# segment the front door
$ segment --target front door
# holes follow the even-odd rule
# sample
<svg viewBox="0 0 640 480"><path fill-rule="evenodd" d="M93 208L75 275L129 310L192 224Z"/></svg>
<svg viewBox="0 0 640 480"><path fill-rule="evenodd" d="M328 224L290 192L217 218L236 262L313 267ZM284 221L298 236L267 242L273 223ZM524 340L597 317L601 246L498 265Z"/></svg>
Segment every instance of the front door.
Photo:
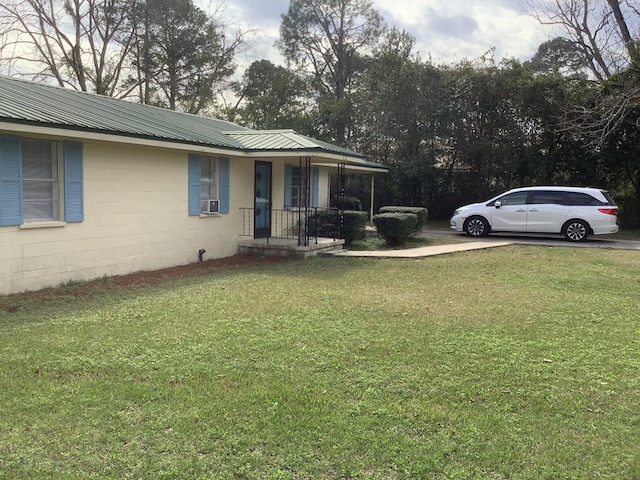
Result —
<svg viewBox="0 0 640 480"><path fill-rule="evenodd" d="M254 184L254 191L255 195L254 206L254 238L258 238L271 237L271 217L272 195L272 165L270 162L256 161L255 165Z"/></svg>

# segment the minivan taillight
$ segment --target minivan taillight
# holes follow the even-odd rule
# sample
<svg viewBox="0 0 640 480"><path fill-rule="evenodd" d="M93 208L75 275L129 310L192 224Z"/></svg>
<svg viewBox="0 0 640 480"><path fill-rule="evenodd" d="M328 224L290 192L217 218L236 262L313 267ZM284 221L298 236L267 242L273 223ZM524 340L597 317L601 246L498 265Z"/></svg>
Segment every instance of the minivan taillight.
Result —
<svg viewBox="0 0 640 480"><path fill-rule="evenodd" d="M598 208L598 211L605 214L617 216L618 210L617 208Z"/></svg>

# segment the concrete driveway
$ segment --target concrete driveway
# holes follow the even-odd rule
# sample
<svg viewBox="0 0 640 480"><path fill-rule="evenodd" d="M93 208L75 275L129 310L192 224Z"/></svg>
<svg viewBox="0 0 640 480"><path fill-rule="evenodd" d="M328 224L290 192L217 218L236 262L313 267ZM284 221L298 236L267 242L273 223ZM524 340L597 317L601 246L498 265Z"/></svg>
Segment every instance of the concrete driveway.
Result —
<svg viewBox="0 0 640 480"><path fill-rule="evenodd" d="M561 236L514 234L494 234L481 238L469 238L466 234L443 230L424 230L418 235L422 237L448 239L452 242L440 245L394 250L365 251L342 249L334 249L323 253L323 255L341 257L367 257L390 258L411 258L431 256L464 251L485 249L516 244L567 247L592 248L602 248L632 250L640 250L640 241L617 239L613 236L601 237L593 237L584 242L568 242Z"/></svg>
<svg viewBox="0 0 640 480"><path fill-rule="evenodd" d="M452 231L442 230L423 230L419 235L431 238L449 238L458 240L462 242L481 242L485 243L496 242L509 242L515 244L521 244L551 246L566 247L589 248L602 248L632 250L640 250L640 241L620 239L616 238L616 235L596 236L591 236L584 242L569 242L559 235L525 234L516 234L496 233L483 238L477 239L470 237L465 234Z"/></svg>

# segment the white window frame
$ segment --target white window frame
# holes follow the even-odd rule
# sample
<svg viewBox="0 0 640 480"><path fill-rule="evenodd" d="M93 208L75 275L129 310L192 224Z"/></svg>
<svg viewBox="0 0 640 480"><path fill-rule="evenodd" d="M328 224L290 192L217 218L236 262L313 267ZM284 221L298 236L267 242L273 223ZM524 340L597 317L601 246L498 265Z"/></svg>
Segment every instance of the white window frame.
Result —
<svg viewBox="0 0 640 480"><path fill-rule="evenodd" d="M200 159L200 195L201 205L205 205L205 201L212 200L219 200L219 193L220 189L219 182L219 163L218 158L209 156L202 156Z"/></svg>
<svg viewBox="0 0 640 480"><path fill-rule="evenodd" d="M62 162L61 142L32 138L22 138L21 143L22 181L22 187L23 217L25 223L60 221L62 216L63 194L62 180L64 177ZM27 163L29 160L50 162L51 167L50 169L51 173L50 177L38 176L29 176L29 172L34 168L28 168ZM31 197L28 185L33 183L46 184L50 184L51 188L51 197L43 198ZM29 144L44 144L48 145L50 153L50 158L35 157L30 159L25 156L33 150L29 148ZM48 209L52 215L38 215L33 212L38 210L30 205L41 204L48 204Z"/></svg>
<svg viewBox="0 0 640 480"><path fill-rule="evenodd" d="M301 183L306 186L306 179L301 178L302 174L306 169L302 167L298 166L292 166L291 171L291 193L290 197L291 201L291 207L295 209L303 208L306 204L306 197L303 195L301 195ZM311 192L306 193L312 197ZM303 192L306 189L302 188Z"/></svg>

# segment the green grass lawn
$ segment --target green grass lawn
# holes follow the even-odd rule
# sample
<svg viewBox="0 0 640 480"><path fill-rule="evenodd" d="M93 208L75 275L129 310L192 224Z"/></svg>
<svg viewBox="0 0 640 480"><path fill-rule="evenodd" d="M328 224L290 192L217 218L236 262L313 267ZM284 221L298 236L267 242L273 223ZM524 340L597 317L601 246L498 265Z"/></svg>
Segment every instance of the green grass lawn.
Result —
<svg viewBox="0 0 640 480"><path fill-rule="evenodd" d="M609 250L513 246L418 259L317 258L215 272L211 275L167 280L160 285L117 288L107 280L94 284L91 295L75 296L71 288L51 291L42 301L1 297L0 321L0 478L96 478L345 479L635 479L640 471L640 253Z"/></svg>

